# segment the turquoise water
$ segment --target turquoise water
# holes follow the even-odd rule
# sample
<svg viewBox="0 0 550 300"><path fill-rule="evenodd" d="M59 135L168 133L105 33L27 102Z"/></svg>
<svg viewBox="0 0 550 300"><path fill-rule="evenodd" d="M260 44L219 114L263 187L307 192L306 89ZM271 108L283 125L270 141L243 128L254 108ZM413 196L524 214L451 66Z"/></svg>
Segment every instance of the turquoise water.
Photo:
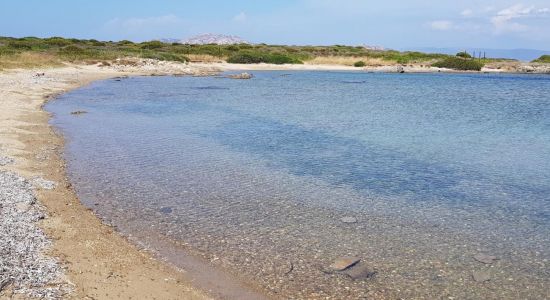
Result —
<svg viewBox="0 0 550 300"><path fill-rule="evenodd" d="M81 199L103 218L147 247L156 248L147 236L160 236L261 288L270 295L283 298L327 297L340 298L382 297L429 298L438 297L477 298L542 298L549 297L550 189L550 76L463 74L383 74L327 72L256 72L254 80L236 80L214 77L144 77L101 81L62 96L46 106L54 115L52 123L65 134L68 172ZM323 268L336 258L348 255L358 256L378 272L376 277L358 281L339 274L327 274ZM489 266L471 259L478 252L490 253L500 258ZM472 281L472 272L481 270L491 273L491 281L483 283ZM346 224L339 220L345 216L357 217L358 223ZM77 116L69 112L83 109L89 113Z"/></svg>

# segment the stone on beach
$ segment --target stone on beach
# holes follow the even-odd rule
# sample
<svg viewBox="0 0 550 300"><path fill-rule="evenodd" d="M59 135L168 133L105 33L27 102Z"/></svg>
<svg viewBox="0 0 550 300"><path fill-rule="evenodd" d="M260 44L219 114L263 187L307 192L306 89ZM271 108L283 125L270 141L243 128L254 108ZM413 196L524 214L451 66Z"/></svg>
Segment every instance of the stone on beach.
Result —
<svg viewBox="0 0 550 300"><path fill-rule="evenodd" d="M343 271L356 264L360 261L360 258L354 257L343 257L334 261L329 267L332 271Z"/></svg>
<svg viewBox="0 0 550 300"><path fill-rule="evenodd" d="M32 179L32 183L36 186L43 189L50 190L54 189L57 185L58 184L52 181L46 180L40 177L36 177Z"/></svg>

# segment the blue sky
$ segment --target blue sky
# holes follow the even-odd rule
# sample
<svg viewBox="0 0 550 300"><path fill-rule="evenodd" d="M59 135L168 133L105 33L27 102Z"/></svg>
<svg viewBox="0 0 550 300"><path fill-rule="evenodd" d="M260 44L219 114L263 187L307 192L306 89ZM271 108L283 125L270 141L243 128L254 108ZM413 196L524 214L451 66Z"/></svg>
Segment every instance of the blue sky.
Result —
<svg viewBox="0 0 550 300"><path fill-rule="evenodd" d="M218 1L212 0L190 1L164 0L147 1L143 0L88 0L2 0L0 4L0 36L59 36L108 40L130 39L138 41L162 38L183 38L202 33L218 33L239 35L248 41L285 44L315 44L319 45L342 44L358 45L362 44L377 45L398 49L421 47L442 47L529 48L550 50L550 0L488 0L484 1L464 0L459 1L441 0L374 1L368 0L266 0L262 1L244 0Z"/></svg>

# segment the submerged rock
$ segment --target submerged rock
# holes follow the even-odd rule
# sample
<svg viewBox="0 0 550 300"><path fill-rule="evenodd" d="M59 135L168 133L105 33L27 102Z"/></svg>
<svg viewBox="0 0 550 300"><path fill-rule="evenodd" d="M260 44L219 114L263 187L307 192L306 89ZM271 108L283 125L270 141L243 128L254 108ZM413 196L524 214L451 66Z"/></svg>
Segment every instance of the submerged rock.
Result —
<svg viewBox="0 0 550 300"><path fill-rule="evenodd" d="M359 263L345 270L343 273L351 278L351 279L356 280L361 280L368 279L374 276L377 272L365 264L363 263Z"/></svg>
<svg viewBox="0 0 550 300"><path fill-rule="evenodd" d="M477 282L485 282L490 280L491 279L490 275L488 271L483 271L483 270L481 271L474 271L472 274L473 279Z"/></svg>
<svg viewBox="0 0 550 300"><path fill-rule="evenodd" d="M340 219L341 222L346 223L357 223L357 219L354 217L346 216L348 217L344 217Z"/></svg>
<svg viewBox="0 0 550 300"><path fill-rule="evenodd" d="M163 207L160 209L160 213L161 212L165 214L169 214L172 213L173 209L170 207Z"/></svg>
<svg viewBox="0 0 550 300"><path fill-rule="evenodd" d="M80 111L74 111L70 113L73 115L80 115L88 113L86 112L88 111L78 110Z"/></svg>
<svg viewBox="0 0 550 300"><path fill-rule="evenodd" d="M343 271L356 264L360 261L360 258L352 257L343 257L334 261L329 267L332 271Z"/></svg>
<svg viewBox="0 0 550 300"><path fill-rule="evenodd" d="M233 79L249 79L253 78L253 75L246 72L239 74L229 75L226 77Z"/></svg>
<svg viewBox="0 0 550 300"><path fill-rule="evenodd" d="M473 258L477 261L486 264L490 264L494 262L497 258L498 257L482 253L479 253L473 256Z"/></svg>

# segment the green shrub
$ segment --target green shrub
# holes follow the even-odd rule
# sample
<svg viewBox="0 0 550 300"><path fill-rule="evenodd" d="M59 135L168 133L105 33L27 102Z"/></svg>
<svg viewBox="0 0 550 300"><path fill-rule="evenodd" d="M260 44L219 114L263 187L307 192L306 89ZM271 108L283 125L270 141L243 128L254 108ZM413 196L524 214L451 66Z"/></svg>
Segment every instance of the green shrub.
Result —
<svg viewBox="0 0 550 300"><path fill-rule="evenodd" d="M226 47L226 50L231 51L239 51L240 49L240 47L236 45L230 45Z"/></svg>
<svg viewBox="0 0 550 300"><path fill-rule="evenodd" d="M34 45L30 42L24 41L12 41L8 43L8 47L12 49L19 50L32 50L32 45Z"/></svg>
<svg viewBox="0 0 550 300"><path fill-rule="evenodd" d="M535 63L550 63L550 55L542 55L542 56L535 60L532 61Z"/></svg>
<svg viewBox="0 0 550 300"><path fill-rule="evenodd" d="M50 38L44 39L44 42L49 45L54 46L60 47L67 46L72 44L72 42L66 39L59 37L54 37Z"/></svg>
<svg viewBox="0 0 550 300"><path fill-rule="evenodd" d="M460 52L456 54L457 57L468 58L472 58L472 56L468 53L464 51L462 52Z"/></svg>
<svg viewBox="0 0 550 300"><path fill-rule="evenodd" d="M119 45L133 45L134 43L134 42L127 40L122 40L116 43Z"/></svg>
<svg viewBox="0 0 550 300"><path fill-rule="evenodd" d="M66 59L70 61L82 60L86 59L99 57L99 51L95 50L81 48L81 47L73 45L69 45L58 50L58 54Z"/></svg>
<svg viewBox="0 0 550 300"><path fill-rule="evenodd" d="M99 47L106 46L106 43L104 42L99 41L94 39L90 39L92 40L89 40L89 42L91 45Z"/></svg>
<svg viewBox="0 0 550 300"><path fill-rule="evenodd" d="M354 66L357 67L365 67L366 65L366 63L362 61L358 61L354 63Z"/></svg>
<svg viewBox="0 0 550 300"><path fill-rule="evenodd" d="M144 49L148 49L150 50L163 48L165 45L165 44L159 41L149 41L151 42L147 42L141 43L141 48Z"/></svg>
<svg viewBox="0 0 550 300"><path fill-rule="evenodd" d="M433 64L433 66L441 68L445 68L457 70L472 71L480 71L485 64L476 60L460 58L461 57L449 57Z"/></svg>
<svg viewBox="0 0 550 300"><path fill-rule="evenodd" d="M259 52L247 51L237 53L229 57L227 61L229 63L252 64L262 63L281 64L303 64L300 60L283 54L275 53L265 53Z"/></svg>

